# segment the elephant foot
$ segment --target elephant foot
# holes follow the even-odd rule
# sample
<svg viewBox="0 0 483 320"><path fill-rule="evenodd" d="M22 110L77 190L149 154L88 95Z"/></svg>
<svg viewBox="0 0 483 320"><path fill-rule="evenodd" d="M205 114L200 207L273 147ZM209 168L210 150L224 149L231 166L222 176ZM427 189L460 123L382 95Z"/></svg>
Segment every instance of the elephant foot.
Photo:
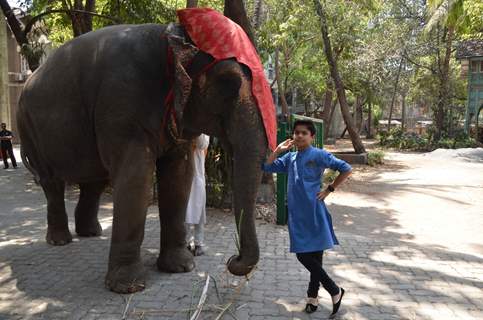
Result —
<svg viewBox="0 0 483 320"><path fill-rule="evenodd" d="M157 260L157 264L158 270L165 272L172 273L176 273L189 272L194 269L195 266L193 254L184 246L181 248L162 249Z"/></svg>
<svg viewBox="0 0 483 320"><path fill-rule="evenodd" d="M53 229L49 227L48 228L46 238L47 243L52 245L59 246L65 245L71 242L72 242L72 236L69 230L67 229Z"/></svg>
<svg viewBox="0 0 483 320"><path fill-rule="evenodd" d="M132 293L144 290L145 286L145 276L144 267L141 261L128 265L117 266L110 269L107 274L105 280L105 284L108 289L114 292L119 293Z"/></svg>
<svg viewBox="0 0 483 320"><path fill-rule="evenodd" d="M100 224L96 219L95 221L89 224L82 224L76 225L76 232L78 236L83 237L92 237L101 236L102 234L102 228Z"/></svg>
<svg viewBox="0 0 483 320"><path fill-rule="evenodd" d="M245 276L249 274L256 266L256 262L250 263L246 262L248 261L243 261L243 260L240 256L236 255L235 255L231 257L230 258L226 264L228 269L233 275L240 276Z"/></svg>

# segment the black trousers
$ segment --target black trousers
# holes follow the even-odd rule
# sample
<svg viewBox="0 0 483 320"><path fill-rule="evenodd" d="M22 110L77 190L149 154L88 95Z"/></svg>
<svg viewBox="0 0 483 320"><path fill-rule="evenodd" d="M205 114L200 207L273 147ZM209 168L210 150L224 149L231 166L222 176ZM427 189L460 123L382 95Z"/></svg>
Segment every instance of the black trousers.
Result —
<svg viewBox="0 0 483 320"><path fill-rule="evenodd" d="M2 156L4 164L4 167L7 168L9 167L7 158L7 154L9 158L10 157L13 167L17 167L17 163L14 155L13 148L12 146L8 146L4 147L2 145L1 150Z"/></svg>
<svg viewBox="0 0 483 320"><path fill-rule="evenodd" d="M335 283L328 275L325 271L322 266L323 255L323 251L316 252L298 253L297 252L296 257L301 263L310 273L310 280L307 293L308 297L312 298L316 298L321 284L326 291L332 296L338 295L339 291L339 287Z"/></svg>

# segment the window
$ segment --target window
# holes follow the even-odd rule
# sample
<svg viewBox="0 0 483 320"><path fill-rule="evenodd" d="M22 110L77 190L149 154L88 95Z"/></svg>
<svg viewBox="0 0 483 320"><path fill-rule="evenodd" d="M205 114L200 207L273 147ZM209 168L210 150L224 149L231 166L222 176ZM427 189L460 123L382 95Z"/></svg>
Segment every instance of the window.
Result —
<svg viewBox="0 0 483 320"><path fill-rule="evenodd" d="M30 69L27 61L23 55L21 55L20 60L20 72L23 74L27 73Z"/></svg>
<svg viewBox="0 0 483 320"><path fill-rule="evenodd" d="M476 61L471 61L471 66L470 70L472 73L476 73L478 70L478 62Z"/></svg>

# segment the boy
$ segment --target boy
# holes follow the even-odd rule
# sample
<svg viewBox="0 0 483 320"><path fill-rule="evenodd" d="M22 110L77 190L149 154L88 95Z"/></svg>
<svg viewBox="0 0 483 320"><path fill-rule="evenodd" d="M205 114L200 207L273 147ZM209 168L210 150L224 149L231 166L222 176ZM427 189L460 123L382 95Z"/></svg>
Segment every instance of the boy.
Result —
<svg viewBox="0 0 483 320"><path fill-rule="evenodd" d="M293 139L289 139L280 144L263 165L263 170L269 172L277 172L288 173L288 225L290 240L290 251L296 253L297 258L307 269L310 273L310 280L307 293L308 297L305 312L310 313L316 311L318 303L318 291L321 284L332 297L333 309L331 316L335 315L339 309L344 292L343 288L338 287L322 268L322 261L323 251L331 248L338 243L332 225L331 217L323 200L340 185L352 172L352 167L345 162L336 158L330 153L322 149L312 147L315 131L315 127L312 121L306 120L299 120L294 122ZM333 183L325 191L320 191L321 185L321 178L326 167L341 172ZM289 152L279 158L280 154L291 149L295 145L297 152Z"/></svg>

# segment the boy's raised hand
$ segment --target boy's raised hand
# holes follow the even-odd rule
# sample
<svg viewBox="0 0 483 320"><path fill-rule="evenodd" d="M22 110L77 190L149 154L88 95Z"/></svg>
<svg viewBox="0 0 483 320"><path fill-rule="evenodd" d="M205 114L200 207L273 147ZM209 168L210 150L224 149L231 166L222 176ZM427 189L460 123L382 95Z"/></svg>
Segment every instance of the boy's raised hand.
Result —
<svg viewBox="0 0 483 320"><path fill-rule="evenodd" d="M294 142L295 141L291 139L287 139L278 145L275 151L278 153L282 153L286 151L291 149L293 146Z"/></svg>

